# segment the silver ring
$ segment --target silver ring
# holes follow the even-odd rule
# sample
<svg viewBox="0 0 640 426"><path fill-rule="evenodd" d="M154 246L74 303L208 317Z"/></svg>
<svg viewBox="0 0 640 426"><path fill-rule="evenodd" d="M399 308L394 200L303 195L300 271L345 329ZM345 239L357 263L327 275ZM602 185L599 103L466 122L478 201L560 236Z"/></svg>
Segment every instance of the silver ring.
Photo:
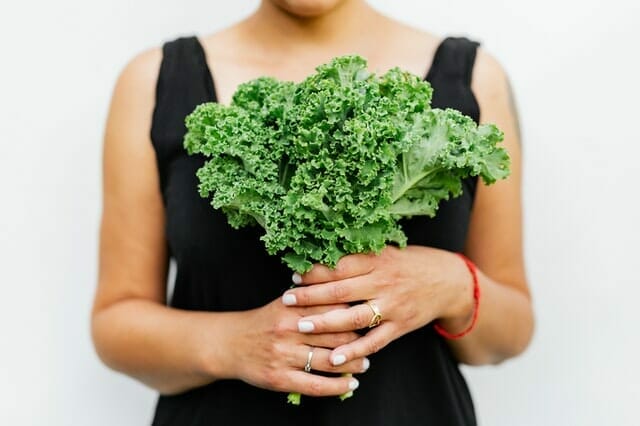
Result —
<svg viewBox="0 0 640 426"><path fill-rule="evenodd" d="M311 363L312 361L314 348L312 347L310 347L310 351L309 349L306 365L304 367L304 371L308 373L311 371Z"/></svg>

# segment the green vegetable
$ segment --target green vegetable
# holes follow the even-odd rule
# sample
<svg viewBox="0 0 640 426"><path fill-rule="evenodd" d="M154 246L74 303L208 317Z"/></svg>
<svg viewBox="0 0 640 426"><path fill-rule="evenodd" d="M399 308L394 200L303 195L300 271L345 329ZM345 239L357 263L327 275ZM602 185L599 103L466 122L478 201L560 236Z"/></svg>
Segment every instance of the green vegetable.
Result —
<svg viewBox="0 0 640 426"><path fill-rule="evenodd" d="M289 393L287 397L287 402L294 405L300 405L301 401L301 394L299 393Z"/></svg>
<svg viewBox="0 0 640 426"><path fill-rule="evenodd" d="M307 272L316 261L333 267L345 253L380 252L388 242L406 246L406 237L397 222L402 217L420 215L434 216L441 200L461 194L463 177L480 175L487 185L509 175L509 159L505 150L496 146L503 134L493 125L476 126L473 120L456 111L430 108L432 89L428 83L409 73L396 68L379 77L366 71L366 61L359 56L344 56L318 67L317 72L298 84L262 77L239 86L230 107L211 102L199 105L186 119L185 147L190 154L200 153L210 158L198 172L200 195L211 198L212 207L224 210L232 227L260 224L266 231L262 238L270 255L280 254L293 271Z"/></svg>
<svg viewBox="0 0 640 426"><path fill-rule="evenodd" d="M473 120L452 109L434 109L430 107L432 87L416 76L396 68L380 76L370 73L365 60L358 56L343 56L316 68L316 72L298 84L263 77L240 85L229 107L212 102L199 105L185 120L187 131L183 144L189 154L202 154L209 159L198 171L200 196L211 197L212 206L225 212L229 222L235 228L259 224L266 231L261 238L270 254L279 255L292 270L303 274L317 262L333 267L346 254L366 252L379 253L389 242L405 247L407 239L398 222L400 218L418 215L435 216L440 201L462 194L462 178L479 175L487 185L509 175L509 158L505 150L496 146L502 139L502 132L493 125L476 125Z"/></svg>

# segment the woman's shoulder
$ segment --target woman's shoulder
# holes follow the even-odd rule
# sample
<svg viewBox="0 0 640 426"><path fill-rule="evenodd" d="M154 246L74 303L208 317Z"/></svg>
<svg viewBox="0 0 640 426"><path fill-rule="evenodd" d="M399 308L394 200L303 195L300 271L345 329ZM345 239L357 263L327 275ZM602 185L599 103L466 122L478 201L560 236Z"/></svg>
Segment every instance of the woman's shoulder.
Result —
<svg viewBox="0 0 640 426"><path fill-rule="evenodd" d="M155 91L157 78L162 56L161 47L154 47L139 52L129 59L121 69L113 86L105 134L105 154L111 152L126 152L142 153L139 158L143 158L148 152L148 136L155 99Z"/></svg>
<svg viewBox="0 0 640 426"><path fill-rule="evenodd" d="M440 46L447 41L457 43L477 43L478 47L476 53L475 62L473 66L473 81L475 85L482 86L486 89L503 85L507 78L504 68L488 49L482 45L479 38L472 34L438 34L394 20L390 19L390 27L387 34L393 35L390 42L396 47L392 50L399 52L405 52L410 55L425 55L433 57ZM403 62L409 62L408 58Z"/></svg>
<svg viewBox="0 0 640 426"><path fill-rule="evenodd" d="M512 96L509 78L505 69L498 59L483 47L479 47L476 56L472 77L471 86L480 106L481 111L485 111L489 108L493 109L496 104L500 104L509 103Z"/></svg>
<svg viewBox="0 0 640 426"><path fill-rule="evenodd" d="M500 63L492 53L484 46L479 37L472 34L460 34L452 33L438 34L397 21L393 20L395 29L395 40L398 45L414 44L421 45L435 52L443 43L449 41L459 43L477 44L477 48L474 67L474 78L483 83L492 83L506 78L506 73Z"/></svg>
<svg viewBox="0 0 640 426"><path fill-rule="evenodd" d="M474 49L474 57L471 66L471 88L479 103L481 110L498 100L507 99L510 95L510 88L508 75L500 61L494 55L482 42L480 38L472 34L466 34L450 33L442 35L437 35L420 29L407 26L407 34L413 34L414 40L421 38L425 44L433 49L433 57L438 47L449 47L457 50L467 56Z"/></svg>
<svg viewBox="0 0 640 426"><path fill-rule="evenodd" d="M162 45L160 45L139 51L131 57L127 61L120 71L115 86L115 91L125 91L134 94L142 99L146 99L152 103L155 95L155 88L161 62L162 62Z"/></svg>

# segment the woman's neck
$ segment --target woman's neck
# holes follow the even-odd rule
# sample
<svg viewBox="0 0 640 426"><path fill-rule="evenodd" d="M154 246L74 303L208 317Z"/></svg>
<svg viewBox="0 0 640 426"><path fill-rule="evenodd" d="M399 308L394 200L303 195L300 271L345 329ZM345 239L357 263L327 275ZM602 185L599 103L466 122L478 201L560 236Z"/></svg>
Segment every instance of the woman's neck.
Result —
<svg viewBox="0 0 640 426"><path fill-rule="evenodd" d="M263 0L257 11L244 22L248 34L264 48L270 50L285 51L289 53L294 53L320 47L333 50L342 50L353 51L360 50L365 45L373 42L373 34L377 33L381 26L387 19L376 11L363 0L346 0L328 12L318 17L302 17L290 13L267 0Z"/></svg>

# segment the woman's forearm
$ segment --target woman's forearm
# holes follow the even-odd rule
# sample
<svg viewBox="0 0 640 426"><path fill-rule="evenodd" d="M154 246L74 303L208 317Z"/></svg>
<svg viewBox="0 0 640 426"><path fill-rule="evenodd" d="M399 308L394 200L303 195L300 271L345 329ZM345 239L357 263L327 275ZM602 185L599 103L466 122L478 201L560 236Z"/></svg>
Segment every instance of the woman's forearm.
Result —
<svg viewBox="0 0 640 426"><path fill-rule="evenodd" d="M531 339L533 332L534 322L531 302L529 296L516 288L494 281L478 269L477 273L481 294L478 317L476 325L472 332L461 338L448 340L449 345L460 362L471 365L495 364L517 355L524 351ZM465 329L469 325L470 315L466 314L462 317L446 319L441 319L437 322L448 331L455 333ZM468 295L467 306L467 312L471 312L473 308L473 298Z"/></svg>
<svg viewBox="0 0 640 426"><path fill-rule="evenodd" d="M229 357L224 354L229 351L226 342L233 324L237 323L239 313L221 313L186 311L168 307L147 299L128 299L111 304L93 313L92 322L92 333L95 346L99 356L108 366L135 378L165 394L173 394L210 383L218 378L224 378L229 369L226 364Z"/></svg>

